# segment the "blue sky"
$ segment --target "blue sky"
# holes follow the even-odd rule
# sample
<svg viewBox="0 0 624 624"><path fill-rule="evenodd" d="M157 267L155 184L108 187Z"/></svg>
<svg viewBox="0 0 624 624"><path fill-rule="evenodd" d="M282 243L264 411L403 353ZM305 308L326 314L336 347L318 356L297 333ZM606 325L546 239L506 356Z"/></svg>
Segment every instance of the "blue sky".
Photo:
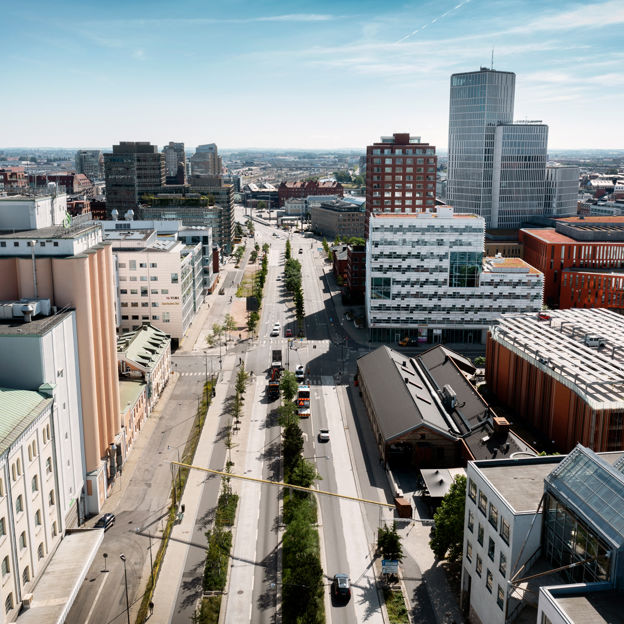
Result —
<svg viewBox="0 0 624 624"><path fill-rule="evenodd" d="M15 2L3 0L0 38L3 78L0 93L0 146L109 146L121 140L148 140L159 145L174 139L190 146L214 141L221 147L360 148L386 134L408 131L445 150L447 142L449 74L489 65L494 47L494 68L517 73L515 119L541 119L550 126L549 148L624 148L624 125L618 112L624 108L624 1L580 2L545 0L321 1L166 0L74 0Z"/></svg>

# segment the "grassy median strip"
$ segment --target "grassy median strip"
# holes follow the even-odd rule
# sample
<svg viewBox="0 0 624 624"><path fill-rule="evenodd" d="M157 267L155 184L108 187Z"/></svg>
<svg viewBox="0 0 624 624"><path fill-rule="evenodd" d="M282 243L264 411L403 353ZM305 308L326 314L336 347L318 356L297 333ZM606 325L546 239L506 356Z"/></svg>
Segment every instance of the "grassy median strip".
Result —
<svg viewBox="0 0 624 624"><path fill-rule="evenodd" d="M149 605L152 600L154 589L154 585L158 578L172 529L178 518L177 509L177 502L182 494L188 474L188 469L179 473L172 484L172 495L166 523L163 532L160 545L154 558L153 573L150 577L140 605L136 621L138 624L142 624L147 620L149 612ZM205 382L201 401L199 403L194 422L183 453L182 461L186 463L192 463L195 452L211 400L213 387L217 384L215 378Z"/></svg>
<svg viewBox="0 0 624 624"><path fill-rule="evenodd" d="M390 624L409 624L409 618L403 595L401 591L395 591L388 587L384 587L383 591Z"/></svg>

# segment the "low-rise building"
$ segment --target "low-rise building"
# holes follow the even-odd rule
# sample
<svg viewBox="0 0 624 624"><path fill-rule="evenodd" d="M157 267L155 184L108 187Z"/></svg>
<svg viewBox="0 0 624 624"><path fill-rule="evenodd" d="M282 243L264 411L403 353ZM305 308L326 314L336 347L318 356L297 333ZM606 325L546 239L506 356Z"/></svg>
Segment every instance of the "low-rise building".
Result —
<svg viewBox="0 0 624 624"><path fill-rule="evenodd" d="M346 280L343 289L343 295L346 301L351 304L360 304L364 301L366 278L366 245L348 245L347 252Z"/></svg>
<svg viewBox="0 0 624 624"><path fill-rule="evenodd" d="M477 458L508 457L521 452L532 452L532 448L511 431L509 422L495 414L466 377L475 375L476 369L470 360L442 346L435 347L415 357L410 357L383 346L357 360L357 379L381 458L393 466L415 468L434 467L438 468L465 466L467 461Z"/></svg>
<svg viewBox="0 0 624 624"><path fill-rule="evenodd" d="M311 206L309 210L311 217L311 227L312 231L329 239L342 238L349 238L353 237L364 238L365 232L365 219L366 215L364 209L349 202L338 200L330 202L324 202L317 206L315 205Z"/></svg>
<svg viewBox="0 0 624 624"><path fill-rule="evenodd" d="M462 606L472 622L480 624L505 624L521 617L524 622L563 624L616 621L591 608L606 600L615 600L620 606L624 581L624 463L622 452L598 454L578 444L568 456L527 457L518 455L513 458L468 462L463 545L461 596Z"/></svg>
<svg viewBox="0 0 624 624"><path fill-rule="evenodd" d="M343 185L333 180L322 181L312 180L307 181L287 182L282 182L278 189L279 206L282 207L287 199L296 198L302 198L314 195L337 195L342 197L344 193Z"/></svg>
<svg viewBox="0 0 624 624"><path fill-rule="evenodd" d="M394 342L406 338L423 343L485 343L487 330L504 312L537 311L542 308L543 274L519 258L483 258L485 223L483 218L472 214L454 214L452 207L441 205L430 211L414 214L371 214L366 252L366 312L371 340Z"/></svg>
<svg viewBox="0 0 624 624"><path fill-rule="evenodd" d="M624 356L620 348L624 342L624 324L620 315L605 309L568 309L547 311L539 314L518 314L504 315L497 326L489 330L486 351L486 379L488 388L500 401L552 443L555 450L567 453L578 442L596 451L610 451L624 448L624 430L621 423L624 410Z"/></svg>
<svg viewBox="0 0 624 624"><path fill-rule="evenodd" d="M118 295L120 315L118 325L120 333L138 330L144 322L148 322L171 336L174 349L176 348L188 329L203 300L202 245L187 246L180 241L169 239L159 239L154 230L108 230L105 239L112 244L117 263L118 283Z"/></svg>

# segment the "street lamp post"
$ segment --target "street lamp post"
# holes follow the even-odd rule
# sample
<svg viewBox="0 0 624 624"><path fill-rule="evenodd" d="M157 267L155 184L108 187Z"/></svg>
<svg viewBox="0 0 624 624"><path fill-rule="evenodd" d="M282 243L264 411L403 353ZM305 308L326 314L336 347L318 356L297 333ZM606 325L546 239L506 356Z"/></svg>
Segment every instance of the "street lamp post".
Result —
<svg viewBox="0 0 624 624"><path fill-rule="evenodd" d="M120 554L120 559L122 560L124 568L125 591L126 604L127 618L127 624L130 624L129 602L128 591L127 577L126 562L126 558L124 554Z"/></svg>

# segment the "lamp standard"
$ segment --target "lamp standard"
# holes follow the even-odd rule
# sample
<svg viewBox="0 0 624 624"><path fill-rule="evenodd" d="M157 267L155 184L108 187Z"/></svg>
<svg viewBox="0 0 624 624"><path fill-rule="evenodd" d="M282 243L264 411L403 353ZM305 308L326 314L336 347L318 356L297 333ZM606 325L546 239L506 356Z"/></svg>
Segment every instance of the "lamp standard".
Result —
<svg viewBox="0 0 624 624"><path fill-rule="evenodd" d="M120 554L120 559L122 560L124 568L125 591L126 604L127 618L127 623L130 624L129 604L128 591L127 577L126 562L126 558L124 554Z"/></svg>

